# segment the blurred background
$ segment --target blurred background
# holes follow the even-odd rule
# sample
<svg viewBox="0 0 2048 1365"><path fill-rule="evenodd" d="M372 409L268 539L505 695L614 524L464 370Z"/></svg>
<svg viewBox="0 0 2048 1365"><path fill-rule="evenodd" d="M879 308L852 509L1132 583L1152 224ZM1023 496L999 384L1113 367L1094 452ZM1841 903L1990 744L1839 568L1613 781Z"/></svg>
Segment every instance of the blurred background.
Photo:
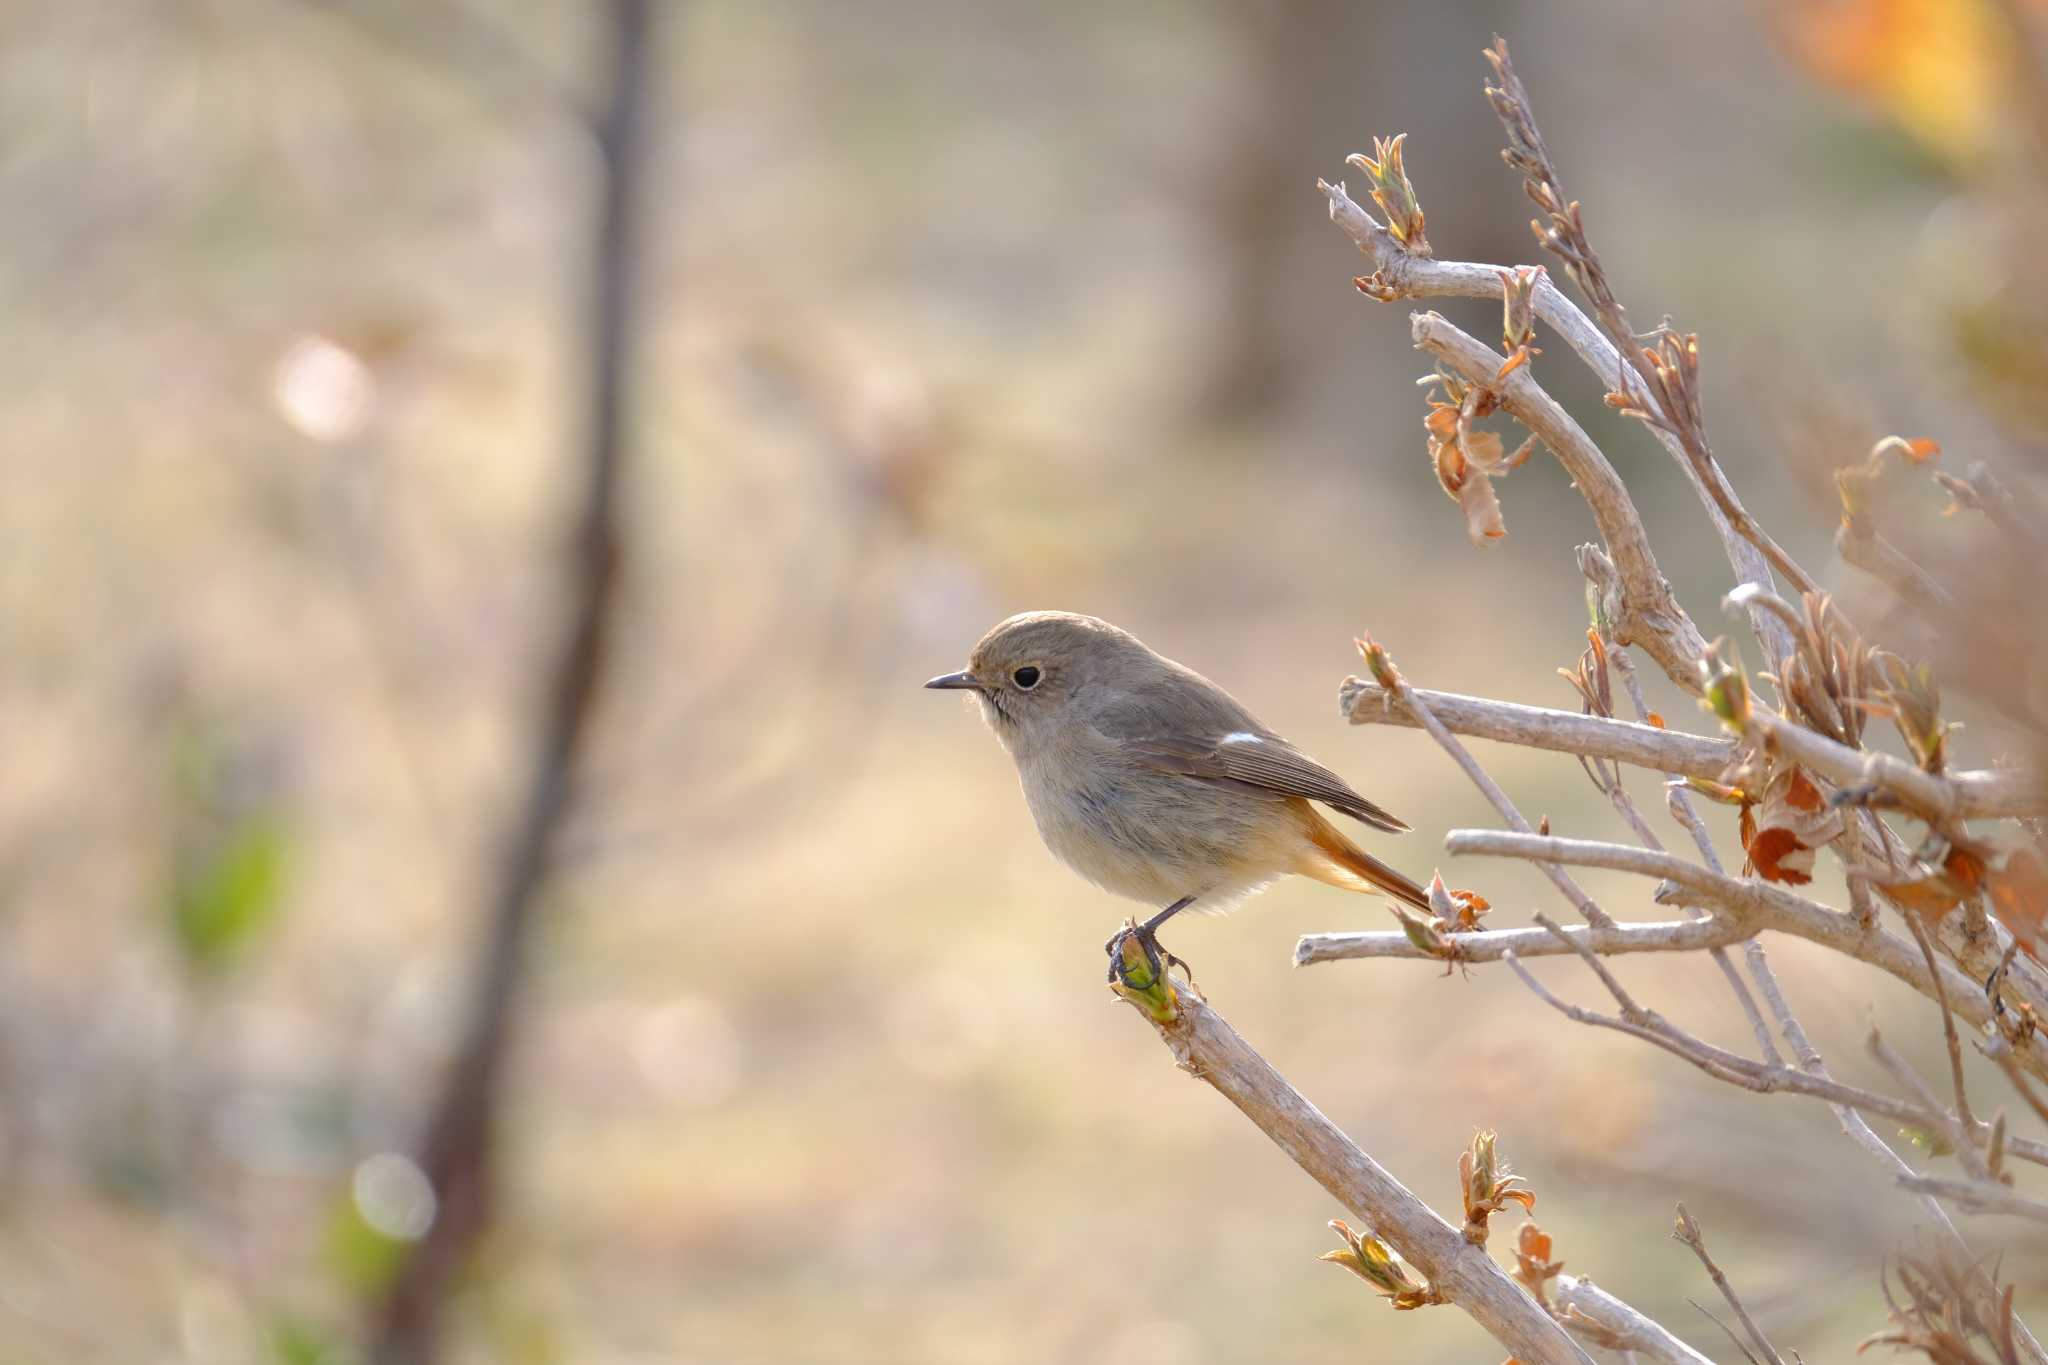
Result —
<svg viewBox="0 0 2048 1365"><path fill-rule="evenodd" d="M1729 475L1783 543L1875 619L1883 603L1834 558L1832 469L1890 430L2036 465L2043 359L2036 166L2007 0L1834 0L1788 5L955 2L681 1L665 7L650 143L628 574L613 675L536 950L508 1088L501 1215L457 1309L451 1359L543 1363L1499 1360L1500 1349L1454 1311L1395 1315L1316 1258L1338 1208L1105 994L1100 943L1129 910L1059 869L1035 839L1007 758L959 699L918 690L1010 611L1053 606L1104 615L1206 673L1420 831L1374 850L1426 878L1445 829L1495 817L1424 736L1343 725L1334 698L1369 628L1418 685L1567 707L1586 612L1571 553L1592 522L1547 458L1503 484L1508 539L1475 551L1428 468L1405 309L1367 301L1314 182L1397 130L1440 257L1533 260L1529 214L1481 92L1483 43L1507 36L1563 175L1640 326L1667 312L1704 338L1710 426ZM405 1241L433 1215L408 1152L448 1057L498 832L519 794L576 470L592 149L566 108L602 86L599 8L553 0L89 0L0 6L0 639L0 1360L342 1362ZM1298 933L1392 924L1371 900L1295 883L1168 936L1215 1002L1294 1082L1425 1199L1455 1208L1457 1155L1477 1126L1496 1127L1563 1259L1713 1352L1727 1344L1685 1301L1711 1291L1667 1229L1681 1197L1779 1345L1834 1359L1883 1323L1879 1260L1913 1238L1915 1211L1814 1105L1721 1088L1659 1052L1566 1024L1496 967L1451 977L1419 962L1290 967ZM1608 414L1562 344L1536 370L1600 438L1638 496L1667 572L1711 636L1728 570L1689 489L1646 435ZM1933 1012L1851 964L1772 942L1795 1004L1846 1080L1873 1082L1859 1045L1872 1010L1935 1065ZM1626 835L1572 761L1482 747L1523 810L1588 838ZM1622 974L1649 1002L1728 1047L1747 1035L1706 961L1626 962ZM1451 872L1517 925L1555 896L1524 868L1480 863ZM2048 1254L1987 1222L1972 1234L2048 1317ZM1621 916L1655 917L1641 881L1588 879ZM1498 305L1440 305L1489 340ZM1900 520L1957 536L1916 489ZM1988 724L1956 741L1972 767L1998 750ZM1552 962L1546 980L1591 1003L1582 971ZM1704 721L1668 688L1656 698L1675 726Z"/></svg>

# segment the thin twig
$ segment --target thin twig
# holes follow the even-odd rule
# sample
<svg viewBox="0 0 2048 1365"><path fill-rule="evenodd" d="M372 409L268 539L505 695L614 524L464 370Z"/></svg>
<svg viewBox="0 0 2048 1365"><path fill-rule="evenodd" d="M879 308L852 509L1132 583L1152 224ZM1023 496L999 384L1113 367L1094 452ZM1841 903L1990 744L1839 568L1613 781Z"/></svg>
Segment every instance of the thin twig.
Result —
<svg viewBox="0 0 2048 1365"><path fill-rule="evenodd" d="M2014 1062L2010 1043L2001 1035L1979 1045L1979 1049L1999 1066L2022 1099L2044 1123L2048 1123L2048 1100L2036 1093L2029 1078Z"/></svg>
<svg viewBox="0 0 2048 1365"><path fill-rule="evenodd" d="M1755 914L1762 926L1825 946L1872 965L1933 999L1933 982L1916 948L1883 930L1860 926L1848 916L1772 884L1718 875L1678 857L1624 845L1487 830L1450 830L1444 845L1452 855L1498 856L1603 868L1662 878L1674 885L1662 896L1666 903L1700 903L1740 915ZM1991 1001L1953 965L1943 960L1939 967L1957 1012L1980 1028L1995 1021ZM2048 1075L2048 1058L2036 1041L2014 1042L2015 1058L2031 1075ZM2039 1012L2031 985L2007 984Z"/></svg>
<svg viewBox="0 0 2048 1365"><path fill-rule="evenodd" d="M1639 1019L1608 1015L1564 1001L1539 983L1512 951L1502 957L1527 987L1545 1003L1575 1022L1624 1033L1678 1056L1706 1074L1760 1094L1782 1093L1806 1096L1930 1129L1943 1126L1947 1121L1939 1108L1853 1087L1785 1066L1758 1062L1721 1049L1679 1029L1652 1012L1638 1010ZM2008 1138L2008 1155L2048 1166L2048 1144Z"/></svg>
<svg viewBox="0 0 2048 1365"><path fill-rule="evenodd" d="M1774 1063L1782 1060L1767 1022L1727 950L1717 947L1710 953L1752 1029L1764 1058ZM1722 869L1711 839L1682 784L1668 786L1670 813L1690 833L1707 867L1718 874ZM1605 654L1622 681L1640 722L1649 723L1652 714L1626 648L1611 640ZM1630 803L1617 771L1611 797L1648 847L1662 852L1662 845ZM1743 941L1746 960L1759 985L1770 974L1764 949L1754 934ZM1596 573L1589 551L1597 555L1595 547L1581 547L1581 565ZM1703 910L1688 907L1688 914L1703 915ZM1666 772L1667 783L1676 776Z"/></svg>
<svg viewBox="0 0 2048 1365"><path fill-rule="evenodd" d="M1774 1365L1784 1365L1783 1359L1758 1326L1735 1292L1723 1271L1714 1261L1707 1250L1699 1224L1686 1209L1682 1202L1677 1207L1673 1237L1693 1251L1748 1334L1750 1342L1763 1357Z"/></svg>
<svg viewBox="0 0 2048 1365"><path fill-rule="evenodd" d="M1736 1331L1698 1301L1688 1296L1687 1301L1695 1310L1719 1328L1750 1365L1762 1365L1755 1354L1743 1341Z"/></svg>
<svg viewBox="0 0 2048 1365"><path fill-rule="evenodd" d="M1976 1125L1967 1098L1961 1043L1931 942L1915 914L1905 913L1902 917L1922 953L1935 988L1935 1001L1941 1015L1950 1063L1956 1111L1967 1131L1974 1131Z"/></svg>
<svg viewBox="0 0 2048 1365"><path fill-rule="evenodd" d="M1918 1074L1883 1038L1874 1022L1866 1038L1866 1048L1901 1087L1909 1091L1917 1102L1935 1118L1938 1129L1974 1178L1987 1181L1993 1179L1984 1155L1978 1148L1975 1125L1967 1125L1957 1114L1944 1108Z"/></svg>
<svg viewBox="0 0 2048 1365"><path fill-rule="evenodd" d="M1614 390L1636 401L1629 405L1652 431L1671 444L1711 510L1718 511L1717 526L1731 526L1740 539L1723 535L1732 565L1743 578L1768 587L1770 567L1783 574L1801 591L1813 591L1817 585L1743 508L1712 455L1701 415L1697 376L1698 348L1694 338L1680 338L1667 326L1653 334L1654 346L1645 346L1632 329L1584 230L1580 207L1565 191L1535 121L1529 97L1513 68L1506 42L1498 39L1486 54L1499 85L1488 85L1487 93L1508 137L1507 161L1525 176L1525 189L1549 219L1534 225L1543 244L1562 258L1568 273L1593 306L1593 316L1627 370L1617 365ZM1774 630L1758 631L1774 661L1784 653L1784 642Z"/></svg>
<svg viewBox="0 0 2048 1365"><path fill-rule="evenodd" d="M1538 911L1533 917L1536 925L1555 939L1569 946L1602 983L1621 1009L1621 1017L1631 1023L1655 1027L1659 1016L1642 1008L1630 995L1604 963L1583 941L1566 936L1555 922Z"/></svg>
<svg viewBox="0 0 2048 1365"><path fill-rule="evenodd" d="M1817 1048L1813 1045L1796 1015L1792 1012L1775 975L1766 962L1751 961L1751 972L1786 1042L1804 1070L1826 1081L1835 1080ZM1912 1169L1855 1108L1840 1104L1830 1105L1842 1132L1893 1174L1910 1173ZM1922 1198L1923 1208L1967 1259L1974 1259L1945 1210L1932 1198Z"/></svg>
<svg viewBox="0 0 2048 1365"><path fill-rule="evenodd" d="M1550 1284L1563 1324L1570 1330L1575 1319L1589 1323L1611 1348L1667 1365L1709 1365L1709 1358L1682 1341L1666 1328L1605 1291L1588 1278L1560 1273Z"/></svg>
<svg viewBox="0 0 2048 1365"><path fill-rule="evenodd" d="M1510 799L1456 737L1432 714L1428 705L1388 661L1385 671L1386 684L1398 690L1402 704L1477 786L1513 830L1533 837L1534 831ZM1561 867L1545 865L1545 874L1588 923L1595 928L1612 928L1615 922ZM1361 642L1370 660L1375 646Z"/></svg>

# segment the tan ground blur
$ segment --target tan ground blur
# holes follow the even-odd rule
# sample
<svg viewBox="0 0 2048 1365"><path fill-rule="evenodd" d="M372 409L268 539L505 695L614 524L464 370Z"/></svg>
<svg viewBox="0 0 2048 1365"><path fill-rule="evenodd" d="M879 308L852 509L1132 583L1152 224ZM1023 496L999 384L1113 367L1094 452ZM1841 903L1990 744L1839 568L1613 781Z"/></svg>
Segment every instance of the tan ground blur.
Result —
<svg viewBox="0 0 2048 1365"><path fill-rule="evenodd" d="M1440 254L1527 258L1526 213L1479 95L1481 42L1506 31L1560 161L1643 322L1668 308L1706 335L1716 434L1735 480L1831 580L1831 513L1773 465L1746 383L1764 347L1868 372L1896 428L1969 430L1913 381L1922 361L1875 272L1914 253L1943 187L1930 166L1790 73L1740 10L1648 17L1631 5L1302 7L1305 49L1216 7L837 3L694 4L665 63L630 629L517 1065L507 1220L464 1318L463 1359L609 1363L1498 1360L1499 1349L1450 1311L1394 1316L1315 1258L1337 1209L1104 994L1098 944L1126 911L1056 867L1035 841L1004 756L957 700L917 690L1001 614L1033 606L1096 611L1209 674L1421 831L1374 849L1426 875L1441 831L1491 814L1422 737L1342 726L1334 696L1368 627L1419 684L1564 706L1585 615L1569 552L1591 525L1551 466L1504 485L1509 540L1477 553L1426 470L1403 311L1369 303L1312 187L1375 134L1401 130ZM512 793L569 443L582 150L521 70L467 45L424 58L315 3L137 0L0 14L0 276L3 280L0 712L0 1358L15 1361L278 1360L277 1331L345 1338L376 1266L348 1209L358 1162L405 1145L446 1040L488 838ZM1293 884L1170 937L1241 1031L1403 1179L1444 1207L1474 1127L1495 1126L1566 1261L1716 1350L1685 1298L1711 1292L1666 1231L1683 1197L1783 1344L1833 1359L1881 1322L1877 1260L1911 1220L1821 1109L1719 1089L1658 1054L1566 1025L1495 969L1451 979L1418 964L1288 966L1297 933L1390 922L1374 902ZM230 961L204 967L169 932L172 861L251 813L284 831L281 908ZM1668 570L1704 622L1725 582L1702 518L1649 443L1603 416L1559 345L1541 362L1639 488ZM1790 945L1772 947L1811 1029L1852 1078L1868 1009L1929 1025L1917 1006ZM1524 809L1573 834L1620 830L1571 762L1484 752ZM1706 963L1628 964L1643 994L1721 1042L1746 1041ZM581 81L581 5L477 5L561 81ZM1481 865L1457 871L1515 924L1549 902L1540 878ZM1589 880L1618 914L1652 914L1640 882ZM1259 358L1279 374L1263 411L1232 390ZM2048 1262L2007 1258L2038 1316ZM1489 336L1496 309L1454 311Z"/></svg>

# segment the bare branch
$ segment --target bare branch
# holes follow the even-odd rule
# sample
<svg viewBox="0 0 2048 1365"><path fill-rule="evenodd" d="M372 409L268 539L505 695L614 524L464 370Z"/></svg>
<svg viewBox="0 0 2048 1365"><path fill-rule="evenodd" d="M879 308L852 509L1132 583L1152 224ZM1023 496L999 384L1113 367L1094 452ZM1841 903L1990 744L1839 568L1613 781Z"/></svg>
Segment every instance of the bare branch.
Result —
<svg viewBox="0 0 2048 1365"><path fill-rule="evenodd" d="M1959 1035L1931 943L1917 916L1906 912L1902 917L1921 952L1935 988L1935 999L1941 1016L1951 1069L1951 1076L1956 1112L1965 1131L1974 1131L1976 1126L1967 1098L1962 1053Z"/></svg>
<svg viewBox="0 0 2048 1365"><path fill-rule="evenodd" d="M1526 193L1547 216L1530 224L1545 247L1559 256L1571 277L1591 304L1595 320L1628 367L1613 386L1627 409L1667 443L1695 483L1724 538L1732 565L1742 577L1768 587L1770 579L1758 555L1804 592L1817 585L1747 513L1722 474L1708 443L1701 410L1697 338L1679 335L1667 324L1642 339L1633 331L1584 229L1580 205L1566 193L1534 119L1530 98L1513 68L1506 41L1498 39L1485 54L1499 83L1485 89L1509 141L1503 159L1523 174ZM1782 653L1781 640L1760 630L1766 649L1775 659Z"/></svg>
<svg viewBox="0 0 2048 1365"><path fill-rule="evenodd" d="M1562 929L1571 942L1561 941L1541 928L1485 930L1440 935L1451 946L1448 954L1433 954L1414 943L1402 931L1336 932L1304 935L1298 941L1293 958L1296 966L1347 959L1406 959L1476 963L1502 960L1508 953L1530 958L1575 953L1575 943L1583 941L1592 952L1605 956L1639 953L1700 951L1738 942L1756 933L1758 924L1737 914L1714 914L1702 919L1618 924L1605 927L1572 926Z"/></svg>
<svg viewBox="0 0 2048 1365"><path fill-rule="evenodd" d="M1600 1288L1590 1278L1561 1274L1551 1281L1551 1288L1565 1326L1570 1330L1574 1317L1590 1322L1612 1347L1664 1365L1707 1365L1709 1358L1686 1344L1670 1331Z"/></svg>
<svg viewBox="0 0 2048 1365"><path fill-rule="evenodd" d="M1656 1027L1661 1021L1651 1012L1644 1009L1634 1000L1604 963L1582 942L1565 937L1559 925L1538 911L1533 917L1537 926L1556 939L1570 947L1608 991L1621 1010L1621 1017L1630 1023Z"/></svg>
<svg viewBox="0 0 2048 1365"><path fill-rule="evenodd" d="M1414 343L1468 382L1493 389L1508 412L1538 436L1559 461L1590 508L1619 573L1620 594L1612 613L1618 640L1642 646L1677 684L1696 693L1699 689L1698 661L1706 643L1659 570L1645 530L1624 484L1603 453L1566 410L1544 391L1525 364L1501 380L1502 356L1434 312L1413 314L1410 329Z"/></svg>
<svg viewBox="0 0 2048 1365"><path fill-rule="evenodd" d="M1753 960L1749 967L1781 1031L1804 1070L1823 1079L1834 1080L1823 1059L1789 1006L1775 975L1766 962ZM1837 1103L1830 1106L1844 1134L1895 1175L1912 1173L1910 1167L1855 1109ZM1922 1197L1923 1209L1967 1260L1974 1258L1944 1209L1934 1199ZM2015 1065L2011 1074L2021 1076Z"/></svg>
<svg viewBox="0 0 2048 1365"><path fill-rule="evenodd" d="M1712 780L1723 776L1738 759L1736 742L1636 723L1410 686L1410 690L1450 732L1561 753L1608 759L1683 776ZM1841 786L1855 787L1871 783L1896 792L1904 804L1940 820L2021 817L2048 812L2048 792L2035 774L2025 769L1965 770L1936 777L1888 755L1855 751L1756 707L1751 718L1766 728L1783 753ZM1418 729L1421 724L1402 702L1372 680L1350 676L1340 686L1340 710L1352 724L1388 724Z"/></svg>
<svg viewBox="0 0 2048 1365"><path fill-rule="evenodd" d="M1667 903L1698 903L1740 915L1755 914L1760 926L1829 947L1882 970L1933 1000L1933 982L1917 950L1892 934L1858 925L1852 918L1772 884L1716 874L1677 857L1623 845L1487 830L1452 830L1446 837L1445 849L1454 855L1500 856L1604 868L1666 879L1675 885L1661 897ZM1946 960L1940 964L1944 982L1958 1014L1980 1028L1995 1022L1992 1006L1985 993ZM2016 1061L2032 1075L2048 1077L2048 1060L2037 1040L2027 1039L2012 1044ZM2007 983L2038 1013L2048 1001L2034 999L2032 983Z"/></svg>
<svg viewBox="0 0 2048 1365"><path fill-rule="evenodd" d="M1834 1079L1784 995L1758 934L1742 941L1746 965L1784 1039L1803 1069L1827 1081ZM1844 1134L1896 1176L1913 1174L1912 1169L1854 1108L1839 1104L1830 1106ZM1670 787L1671 812L1691 831L1705 863L1714 873L1723 872L1719 859L1684 786ZM1931 1196L1921 1195L1923 1209L1968 1264L1976 1259L1944 1208ZM1610 655L1640 716L1646 717L1649 710L1624 649ZM1999 1062L2023 1097L2033 1100L2026 1075L2011 1061L2011 1050L2002 1037L1994 1037ZM1859 904L1867 904L1869 897L1864 881L1851 876L1852 895L1860 889ZM1761 1048L1766 1060L1776 1064L1781 1058L1768 1043ZM1923 958L1938 982L1940 976L1923 942ZM1875 924L1870 915L1860 915L1859 923ZM1939 1002L1947 1016L1945 988ZM1593 547L1582 547L1582 563L1588 551L1597 554ZM1746 1009L1755 1008L1745 999Z"/></svg>
<svg viewBox="0 0 2048 1365"><path fill-rule="evenodd" d="M1170 1017L1160 1020L1143 1009L1181 1068L1216 1089L1329 1193L1416 1268L1445 1299L1461 1308L1521 1360L1546 1365L1591 1365L1590 1358L1504 1270L1380 1166L1296 1090L1191 987L1176 987Z"/></svg>
<svg viewBox="0 0 2048 1365"><path fill-rule="evenodd" d="M1899 1178L1899 1186L1946 1201L1973 1213L2013 1216L2048 1224L2048 1203L2027 1197L2000 1183L1993 1181L1948 1179L1918 1175L1906 1175Z"/></svg>
<svg viewBox="0 0 2048 1365"><path fill-rule="evenodd" d="M1710 952L1750 1025L1765 1059L1774 1063L1782 1060L1769 1026L1729 953L1719 946ZM1673 782L1675 775L1667 772L1667 807L1671 815L1691 835L1706 867L1717 873L1723 869L1710 837L1682 783ZM1609 640L1605 655L1621 678L1640 722L1648 723L1653 716L1627 650ZM1634 812L1618 772L1613 783L1612 800L1625 812L1646 846L1662 852L1662 844ZM1753 935L1744 941L1745 960L1760 988L1775 985L1762 944ZM1581 545L1578 560L1590 583L1613 571L1595 546ZM1689 915L1705 914L1698 907L1687 907Z"/></svg>
<svg viewBox="0 0 2048 1365"><path fill-rule="evenodd" d="M1979 1045L1980 1049L1998 1065L2023 1100L2044 1123L2048 1123L2048 1101L2034 1091L2032 1083L2014 1062L2011 1044L2002 1036L1997 1036Z"/></svg>
<svg viewBox="0 0 2048 1365"><path fill-rule="evenodd" d="M1343 184L1317 183L1329 201L1330 216L1374 262L1378 297L1387 299L1449 297L1497 299L1500 292L1500 267L1485 264L1441 261L1411 256L1401 250L1380 225L1348 196ZM1599 327L1546 278L1536 285L1534 313L1566 341L1604 385L1617 390L1633 381L1624 377L1621 356ZM1686 472L1717 530L1739 582L1771 583L1770 571L1761 553L1728 521L1717 497L1689 457L1682 442L1669 431L1653 432ZM1790 640L1782 624L1755 610L1750 619L1774 664L1790 650Z"/></svg>
<svg viewBox="0 0 2048 1365"><path fill-rule="evenodd" d="M1850 1086L1778 1064L1758 1062L1721 1049L1679 1029L1656 1015L1638 1010L1638 1019L1607 1015L1566 1002L1535 979L1514 953L1507 953L1503 959L1533 994L1572 1021L1629 1035L1677 1056L1709 1075L1760 1094L1781 1093L1807 1096L1930 1129L1943 1125L1940 1112L1926 1106ZM2048 1144L2008 1138L2010 1155L2048 1166Z"/></svg>
<svg viewBox="0 0 2048 1365"><path fill-rule="evenodd" d="M1509 798L1464 746L1431 714L1428 706L1403 678L1382 649L1368 638L1359 642L1361 650L1385 687L1398 690L1405 708L1461 768L1514 830L1532 836L1534 831ZM1612 927L1613 921L1562 868L1546 865L1545 874L1588 923L1595 927Z"/></svg>
<svg viewBox="0 0 2048 1365"><path fill-rule="evenodd" d="M1897 905L1888 868L1908 866L1878 810L1903 809L1938 833L1961 838L1965 819L2048 814L2048 785L2042 770L1947 773L1860 749L1854 687L1834 689L1824 634L1813 662L1794 652L1805 618L1772 609L1771 570L1809 594L1818 586L1741 505L1712 452L1700 414L1697 341L1665 326L1641 337L1632 330L1585 233L1579 205L1565 195L1503 44L1495 44L1489 97L1508 132L1509 158L1545 217L1533 226L1590 303L1583 313L1545 280L1532 281L1533 313L1567 341L1609 389L1609 403L1640 419L1687 473L1747 594L1740 599L1782 693L1817 668L1826 693L1813 716L1788 701L1788 718L1759 710L1735 744L1614 721L1606 704L1587 717L1406 689L1347 680L1342 700L1351 722L1420 725L1443 743L1445 731L1572 753L1590 768L1648 851L1487 831L1453 831L1448 849L1626 870L1666 878L1658 903L1714 908L1709 922L1560 929L1537 917L1547 942L1525 929L1446 935L1442 950L1419 949L1400 935L1310 935L1297 945L1297 963L1353 956L1429 957L1460 962L1504 959L1543 1000L1575 1019L1639 1036L1717 1077L1758 1091L1803 1093L1830 1102L1846 1132L1896 1173L1906 1168L1858 1110L1950 1131L1958 1152L1982 1174L2004 1142L2002 1116L1988 1143L1968 1104L1954 1009L1986 1035L1982 1045L2036 1110L2048 1112L2028 1078L2044 1076L2044 1046L2034 1026L2048 1000L2048 970L2012 954L2010 935L1975 905L1921 922L1908 913L1913 945L1879 928L1873 893ZM1837 848L1849 877L1849 916L1777 885L1726 877L1684 787L1672 783L1672 811L1694 835L1708 869L1670 858L1602 763L1627 762L1688 778L1722 780L1760 747L1803 768L1854 810ZM1449 375L1478 386L1552 448L1580 486L1615 557L1584 546L1581 560L1613 637L1637 643L1689 692L1700 689L1691 665L1700 648L1692 622L1659 619L1654 605L1669 597L1632 504L1599 450L1531 377L1523 297L1510 289L1507 359L1430 313L1412 317L1413 337ZM1770 928L1828 946L1912 985L1941 1009L1956 1108L1952 1113L1900 1064L1910 1102L1836 1083L1787 1003L1755 934ZM1634 1001L1601 959L1629 952L1708 949L1739 985L1722 945L1744 941L1751 974L1801 1069L1784 1067L1747 991L1739 991L1769 1062L1756 1063L1684 1033ZM1407 250L1336 186L1323 185L1331 216L1375 263L1361 289L1376 299L1501 296L1499 267L1435 261ZM1866 523L1844 529L1843 557L1881 576L1909 603L1940 610L1951 594ZM1517 956L1567 951L1582 956L1620 1006L1616 1018L1560 1002L1526 972ZM1982 1179L1961 1187L1999 1204L2017 1198L2029 1217L2048 1207ZM1905 1180L1959 1249L1962 1243L1926 1181ZM1943 478L1961 506L1988 507L1975 484ZM2048 1145L2006 1145L2013 1156L2048 1161ZM2015 1319L2011 1330L2029 1358L2041 1359L2039 1346ZM1766 1358L1779 1359L1737 1303L1735 1309ZM1954 961L1936 958L1934 939Z"/></svg>

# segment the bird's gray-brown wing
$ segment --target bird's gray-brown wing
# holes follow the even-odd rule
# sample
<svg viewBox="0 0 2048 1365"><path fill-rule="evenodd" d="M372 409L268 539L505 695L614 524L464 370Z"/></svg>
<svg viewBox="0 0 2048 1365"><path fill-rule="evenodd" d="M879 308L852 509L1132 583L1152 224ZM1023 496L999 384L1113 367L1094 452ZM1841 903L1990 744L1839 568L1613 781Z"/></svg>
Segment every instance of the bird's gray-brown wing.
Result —
<svg viewBox="0 0 2048 1365"><path fill-rule="evenodd" d="M1275 799L1298 797L1320 802L1363 823L1388 832L1408 832L1410 826L1354 791L1344 780L1262 726L1231 697L1195 674L1173 678L1170 695L1131 694L1115 705L1101 708L1092 719L1096 729L1117 742L1126 758L1160 771L1233 787Z"/></svg>

